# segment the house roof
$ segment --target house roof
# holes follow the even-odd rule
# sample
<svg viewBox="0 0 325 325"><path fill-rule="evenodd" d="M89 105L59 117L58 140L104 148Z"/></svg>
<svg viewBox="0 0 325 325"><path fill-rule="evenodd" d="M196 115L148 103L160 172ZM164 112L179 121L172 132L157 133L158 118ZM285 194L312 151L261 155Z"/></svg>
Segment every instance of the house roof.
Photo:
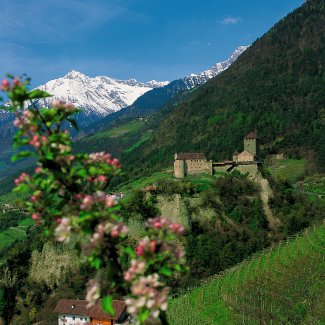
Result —
<svg viewBox="0 0 325 325"><path fill-rule="evenodd" d="M244 139L257 139L257 137L256 132L251 132L245 136Z"/></svg>
<svg viewBox="0 0 325 325"><path fill-rule="evenodd" d="M204 154L202 153L179 153L177 156L176 160L206 160L206 158Z"/></svg>
<svg viewBox="0 0 325 325"><path fill-rule="evenodd" d="M108 314L102 311L101 306L101 301L97 301L97 303L93 306L88 308L87 306L88 302L85 300L74 300L60 299L58 302L54 312L62 314L78 315L82 316L99 318L103 320L118 320L126 307L126 305L124 301L117 300L113 300L113 303L112 303L114 311L115 311L114 316Z"/></svg>

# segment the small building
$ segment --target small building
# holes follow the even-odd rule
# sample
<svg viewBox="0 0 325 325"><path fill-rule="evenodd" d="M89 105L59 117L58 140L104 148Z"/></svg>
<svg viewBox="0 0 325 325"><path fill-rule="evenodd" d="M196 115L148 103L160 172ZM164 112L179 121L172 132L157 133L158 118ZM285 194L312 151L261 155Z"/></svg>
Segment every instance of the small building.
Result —
<svg viewBox="0 0 325 325"><path fill-rule="evenodd" d="M259 146L258 139L255 132L251 132L245 136L244 139L244 149L245 150L240 153L236 152L233 154L233 161L236 162L256 162L257 160L258 155L259 151Z"/></svg>
<svg viewBox="0 0 325 325"><path fill-rule="evenodd" d="M87 307L88 303L86 300L74 300L60 299L54 311L56 313L58 313L58 325L116 325L125 323L128 316L126 312L126 305L124 301L116 300L113 301L114 316L108 314L102 311L101 306L101 301L98 301L95 305L91 307Z"/></svg>
<svg viewBox="0 0 325 325"><path fill-rule="evenodd" d="M149 185L144 188L144 191L149 192L156 192L157 190L157 186L153 184L151 185Z"/></svg>
<svg viewBox="0 0 325 325"><path fill-rule="evenodd" d="M255 161L255 155L247 151L244 151L240 153L237 156L237 162L250 162Z"/></svg>
<svg viewBox="0 0 325 325"><path fill-rule="evenodd" d="M174 164L174 174L176 178L183 178L187 175L200 174L208 174L212 175L212 161L207 159L203 153L176 153L174 159L175 157Z"/></svg>
<svg viewBox="0 0 325 325"><path fill-rule="evenodd" d="M256 157L260 156L259 155L259 140L256 134L256 132L251 132L245 136L244 139L244 151L250 152L251 153Z"/></svg>
<svg viewBox="0 0 325 325"><path fill-rule="evenodd" d="M251 132L244 137L244 151L240 152L235 152L233 155L232 160L228 160L215 162L206 159L205 155L202 153L185 153L175 154L174 165L174 174L176 178L183 178L187 175L200 174L210 174L222 172L222 173L229 172L240 166L247 165L256 165L256 167L262 163L258 160L259 150L259 141L256 132Z"/></svg>

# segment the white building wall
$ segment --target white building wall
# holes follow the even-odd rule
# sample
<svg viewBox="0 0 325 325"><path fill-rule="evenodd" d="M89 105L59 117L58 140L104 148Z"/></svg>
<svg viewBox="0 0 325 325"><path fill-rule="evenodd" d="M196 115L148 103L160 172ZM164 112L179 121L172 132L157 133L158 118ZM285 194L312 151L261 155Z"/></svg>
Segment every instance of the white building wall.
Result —
<svg viewBox="0 0 325 325"><path fill-rule="evenodd" d="M90 319L91 318L80 315L61 314L59 314L58 319L58 325L84 325L91 321L90 320Z"/></svg>

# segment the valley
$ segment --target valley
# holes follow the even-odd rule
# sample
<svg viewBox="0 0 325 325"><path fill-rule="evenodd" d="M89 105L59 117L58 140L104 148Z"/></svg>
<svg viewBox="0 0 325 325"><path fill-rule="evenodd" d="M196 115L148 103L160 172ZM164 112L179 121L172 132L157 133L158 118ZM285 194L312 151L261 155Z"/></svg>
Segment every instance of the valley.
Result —
<svg viewBox="0 0 325 325"><path fill-rule="evenodd" d="M168 309L162 307L161 325L224 324L323 324L325 320L324 266L325 242L325 41L325 3L321 0L308 0L273 26L249 46L239 46L228 59L214 65L210 69L175 80L140 82L134 79L122 80L105 76L92 77L74 70L39 87L55 96L41 99L34 105L47 107L42 114L50 120L42 124L30 124L20 137L37 131L44 136L22 140L21 149L11 148L13 134L12 115L0 112L0 314L6 325L58 325L58 315L53 312L60 299L82 300L89 296L89 283L96 284L92 289L92 299L101 297L97 287L100 278L104 286L102 295L114 293L105 300L125 298L138 275L144 277L150 267L169 288ZM164 235L163 222L155 219L157 237L151 240L147 225L158 216L167 216L171 220L167 230L175 229L172 241L159 241ZM81 110L75 116L79 128L69 135L62 130L71 130L70 105L57 104L52 112L49 107L52 99L70 101ZM29 145L42 157L35 170L35 159L24 158L14 163L9 160L14 151L25 149ZM15 180L24 171L36 177L15 181L22 186L22 191L13 191ZM161 269L154 264L176 253L175 259ZM175 274L183 268L181 246L186 256L186 272ZM140 325L157 325L149 318ZM27 212L28 206L36 207L36 212ZM233 27L219 22L222 28ZM158 256L159 249L169 248Z"/></svg>

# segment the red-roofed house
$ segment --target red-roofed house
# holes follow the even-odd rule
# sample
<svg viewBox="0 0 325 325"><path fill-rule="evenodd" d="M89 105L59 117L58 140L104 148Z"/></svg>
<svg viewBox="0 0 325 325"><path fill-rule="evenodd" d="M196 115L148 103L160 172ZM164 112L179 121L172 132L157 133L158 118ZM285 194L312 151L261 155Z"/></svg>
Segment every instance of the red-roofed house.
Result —
<svg viewBox="0 0 325 325"><path fill-rule="evenodd" d="M101 303L99 300L93 307L87 307L88 302L85 300L73 300L61 299L58 303L54 311L54 312L58 313L58 325L113 325L124 324L128 316L126 312L126 306L124 301L116 300L113 301L114 316L108 314L102 311L101 307Z"/></svg>

